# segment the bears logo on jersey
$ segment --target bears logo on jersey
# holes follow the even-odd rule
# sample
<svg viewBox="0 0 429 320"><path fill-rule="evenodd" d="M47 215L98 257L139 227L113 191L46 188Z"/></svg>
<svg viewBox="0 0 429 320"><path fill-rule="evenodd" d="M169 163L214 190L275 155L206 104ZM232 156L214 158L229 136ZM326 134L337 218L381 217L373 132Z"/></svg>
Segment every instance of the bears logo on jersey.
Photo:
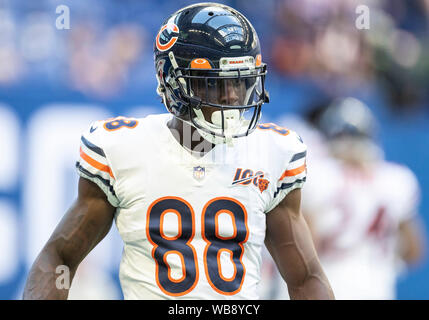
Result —
<svg viewBox="0 0 429 320"><path fill-rule="evenodd" d="M269 181L267 179L259 178L258 182L258 186L261 193L267 189L269 184Z"/></svg>

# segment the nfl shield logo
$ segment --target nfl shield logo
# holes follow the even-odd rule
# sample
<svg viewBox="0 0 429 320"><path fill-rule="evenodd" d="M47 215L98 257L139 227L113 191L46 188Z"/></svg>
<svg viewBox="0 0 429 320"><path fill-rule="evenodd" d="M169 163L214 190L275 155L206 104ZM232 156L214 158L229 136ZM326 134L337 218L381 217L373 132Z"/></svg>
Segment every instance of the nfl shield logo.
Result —
<svg viewBox="0 0 429 320"><path fill-rule="evenodd" d="M200 166L198 166L193 168L193 175L195 179L200 180L204 178L205 176L205 168Z"/></svg>

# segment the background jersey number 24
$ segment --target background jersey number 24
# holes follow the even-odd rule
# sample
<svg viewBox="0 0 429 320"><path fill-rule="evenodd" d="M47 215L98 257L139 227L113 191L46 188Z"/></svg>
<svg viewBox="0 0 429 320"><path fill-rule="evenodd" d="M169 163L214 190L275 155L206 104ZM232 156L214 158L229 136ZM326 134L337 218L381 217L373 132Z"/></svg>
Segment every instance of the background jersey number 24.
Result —
<svg viewBox="0 0 429 320"><path fill-rule="evenodd" d="M177 197L163 197L153 202L148 209L147 218L147 227L146 231L148 239L153 246L152 255L156 263L156 280L159 287L165 294L172 296L180 296L188 293L193 290L198 281L199 273L196 252L191 242L195 234L195 214L191 205L184 199ZM242 204L233 198L218 197L211 200L204 206L202 214L201 229L202 237L206 243L204 254L204 263L205 273L209 283L214 290L221 294L232 295L240 291L246 271L242 262L243 244L248 240L247 212ZM162 231L163 217L166 212L173 212L179 216L179 229L177 235L173 237L166 236ZM234 226L234 233L228 237L220 236L218 230L218 217L220 213L226 213L230 215ZM167 256L172 253L176 254L181 258L182 268L182 276L178 279L172 278L170 268L167 262ZM220 254L225 251L230 254L231 260L234 267L233 275L228 278L221 273Z"/></svg>

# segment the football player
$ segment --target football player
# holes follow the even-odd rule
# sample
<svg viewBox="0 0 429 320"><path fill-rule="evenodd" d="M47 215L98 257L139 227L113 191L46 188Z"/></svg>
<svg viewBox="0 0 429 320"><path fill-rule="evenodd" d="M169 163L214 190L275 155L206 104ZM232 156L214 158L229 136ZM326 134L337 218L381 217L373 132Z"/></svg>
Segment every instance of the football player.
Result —
<svg viewBox="0 0 429 320"><path fill-rule="evenodd" d="M257 285L260 278L261 250L265 242L289 288L290 296L296 299L332 299L333 293L321 267L306 223L300 211L301 189L306 179L306 147L296 133L273 124L259 124L262 104L269 100L264 84L267 66L262 61L258 37L253 27L241 13L227 6L214 3L201 3L182 8L165 20L155 40L154 52L158 91L169 113L138 119L120 117L94 122L81 138L80 157L76 165L80 177L78 198L59 224L31 268L24 292L25 299L67 299L67 290L55 288L55 268L59 265L69 266L73 277L80 262L105 236L114 220L125 245L120 268L120 279L125 299L258 299Z"/></svg>

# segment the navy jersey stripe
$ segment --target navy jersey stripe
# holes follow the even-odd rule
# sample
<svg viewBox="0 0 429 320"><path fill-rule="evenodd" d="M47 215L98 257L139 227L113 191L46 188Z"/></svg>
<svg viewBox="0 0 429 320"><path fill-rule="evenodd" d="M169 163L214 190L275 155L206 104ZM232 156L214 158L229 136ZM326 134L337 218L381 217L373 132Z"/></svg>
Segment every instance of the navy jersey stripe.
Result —
<svg viewBox="0 0 429 320"><path fill-rule="evenodd" d="M295 184L297 183L301 183L306 181L306 177L302 178L304 179L298 179L295 181L291 183L284 183L279 187L278 187L276 192L274 194L274 198L279 194L280 190L287 189L291 187Z"/></svg>
<svg viewBox="0 0 429 320"><path fill-rule="evenodd" d="M293 156L290 162L291 162L301 159L305 157L307 153L307 151L303 151L305 152L298 153Z"/></svg>
<svg viewBox="0 0 429 320"><path fill-rule="evenodd" d="M103 150L99 147L95 145L89 141L83 136L82 135L81 140L86 147L96 153L100 155L101 156L106 157L106 156Z"/></svg>
<svg viewBox="0 0 429 320"><path fill-rule="evenodd" d="M112 193L112 195L116 196L115 192L112 185L111 185L109 181L105 179L98 175L96 175L90 172L81 166L79 162L76 162L76 168L86 175L92 178L95 178L101 181L104 185L108 187L110 192Z"/></svg>

